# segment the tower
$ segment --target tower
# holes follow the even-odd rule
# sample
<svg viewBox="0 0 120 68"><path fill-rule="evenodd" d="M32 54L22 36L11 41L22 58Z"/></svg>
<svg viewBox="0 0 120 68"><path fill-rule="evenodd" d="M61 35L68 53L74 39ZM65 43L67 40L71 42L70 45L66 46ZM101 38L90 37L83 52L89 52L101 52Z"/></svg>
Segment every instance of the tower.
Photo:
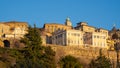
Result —
<svg viewBox="0 0 120 68"><path fill-rule="evenodd" d="M116 30L116 25L114 23L112 30L112 31L116 31L117 29Z"/></svg>
<svg viewBox="0 0 120 68"><path fill-rule="evenodd" d="M67 26L72 26L72 24L69 17L68 19L67 17L65 24Z"/></svg>

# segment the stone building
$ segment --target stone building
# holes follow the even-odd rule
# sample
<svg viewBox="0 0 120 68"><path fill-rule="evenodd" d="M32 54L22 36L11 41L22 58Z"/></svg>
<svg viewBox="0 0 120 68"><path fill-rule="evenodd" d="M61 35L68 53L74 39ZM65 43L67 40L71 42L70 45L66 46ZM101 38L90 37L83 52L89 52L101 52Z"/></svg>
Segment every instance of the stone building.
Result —
<svg viewBox="0 0 120 68"><path fill-rule="evenodd" d="M9 34L10 32L10 27L9 26L4 24L5 23L0 23L0 38L3 37L4 34Z"/></svg>
<svg viewBox="0 0 120 68"><path fill-rule="evenodd" d="M107 40L106 34L105 34L98 32L87 32L85 33L84 34L84 44L85 46L94 47L104 48L108 48L107 43L106 39Z"/></svg>
<svg viewBox="0 0 120 68"><path fill-rule="evenodd" d="M98 28L91 26L90 26L85 22L81 22L76 24L78 25L74 28L77 30L83 31L84 33L84 46L95 47L97 47L108 48L107 44L108 34L108 30L102 28Z"/></svg>
<svg viewBox="0 0 120 68"><path fill-rule="evenodd" d="M45 24L44 25L42 29L42 32L45 32L44 36L41 36L45 38L42 39L46 38L46 41L42 41L47 43L45 44L52 44L52 33L53 33L58 30L65 30L72 29L72 24L69 18L67 18L65 22L65 24L49 23ZM47 37L45 37L45 36L46 36Z"/></svg>
<svg viewBox="0 0 120 68"><path fill-rule="evenodd" d="M15 21L12 21L8 22L0 22L0 46L2 47L6 46L7 43L7 46L11 47L11 43L12 45L13 40L18 39L19 39L25 35L27 33L28 25L26 22L19 22ZM10 41L11 39L12 41ZM4 45L3 43L4 41ZM8 42L5 42L6 41ZM2 43L2 44L1 45L1 43ZM9 44L8 45L8 43L9 43Z"/></svg>
<svg viewBox="0 0 120 68"><path fill-rule="evenodd" d="M78 25L74 28L77 30L80 30L84 32L95 32L96 29L94 28L96 27L90 26L85 22L81 22L76 24Z"/></svg>
<svg viewBox="0 0 120 68"><path fill-rule="evenodd" d="M1 22L0 25L1 26L0 29L0 33L1 37L8 38L17 38L17 39L24 36L27 32L28 24L25 22L9 21L11 22Z"/></svg>
<svg viewBox="0 0 120 68"><path fill-rule="evenodd" d="M43 28L46 32L51 33L52 33L57 30L63 30L72 29L72 24L69 18L67 18L65 22L65 24L61 24L53 23L44 24Z"/></svg>
<svg viewBox="0 0 120 68"><path fill-rule="evenodd" d="M53 44L57 45L70 46L83 46L83 32L78 30L74 30L72 29L70 30L59 30L53 33L52 40Z"/></svg>

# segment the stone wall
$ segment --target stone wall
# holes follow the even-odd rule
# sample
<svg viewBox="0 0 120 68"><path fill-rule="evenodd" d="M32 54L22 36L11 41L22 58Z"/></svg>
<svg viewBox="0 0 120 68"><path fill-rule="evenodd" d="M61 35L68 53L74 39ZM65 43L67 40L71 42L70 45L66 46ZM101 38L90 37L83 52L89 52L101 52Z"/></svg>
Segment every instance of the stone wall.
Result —
<svg viewBox="0 0 120 68"><path fill-rule="evenodd" d="M66 55L71 55L79 59L82 64L83 64L85 68L88 68L89 64L91 60L97 58L98 55L99 57L100 49L101 48L95 48L85 47L87 48L83 47L79 47L67 46L51 45L47 45L47 46L51 46L52 48L56 53L56 61L57 63L61 56L62 57ZM111 61L113 65L113 68L115 68L116 67L117 57L116 51L109 51L106 49L102 49L102 55L104 55L109 58L110 58ZM120 53L119 54L120 56Z"/></svg>

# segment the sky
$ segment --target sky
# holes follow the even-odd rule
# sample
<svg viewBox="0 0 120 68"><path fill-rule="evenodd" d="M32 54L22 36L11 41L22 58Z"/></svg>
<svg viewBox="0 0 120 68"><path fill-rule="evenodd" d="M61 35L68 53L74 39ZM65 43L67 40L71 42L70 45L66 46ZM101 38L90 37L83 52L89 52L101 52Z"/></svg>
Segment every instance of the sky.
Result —
<svg viewBox="0 0 120 68"><path fill-rule="evenodd" d="M102 28L106 29L111 30L114 24L116 25L116 28L120 28L120 0L0 0L0 22L17 21L24 22L28 22L29 26L30 25L36 24L37 27L42 28L45 23L53 23L64 24L67 17L69 17L72 23L73 27L77 26L76 25L76 23L82 22L86 22L91 26L97 27L98 28Z"/></svg>

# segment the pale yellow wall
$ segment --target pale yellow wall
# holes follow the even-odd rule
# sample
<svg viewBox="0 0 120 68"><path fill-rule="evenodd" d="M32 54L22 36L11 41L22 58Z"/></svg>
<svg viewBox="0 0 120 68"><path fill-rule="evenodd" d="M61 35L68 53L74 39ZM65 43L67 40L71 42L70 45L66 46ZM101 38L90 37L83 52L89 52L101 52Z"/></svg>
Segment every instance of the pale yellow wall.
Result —
<svg viewBox="0 0 120 68"><path fill-rule="evenodd" d="M24 27L23 28L17 27L16 27L12 33L13 34L26 34L26 31Z"/></svg>
<svg viewBox="0 0 120 68"><path fill-rule="evenodd" d="M44 29L48 32L52 33L57 30L60 29L60 30L64 30L71 29L73 27L63 25L61 24L45 24L45 25Z"/></svg>
<svg viewBox="0 0 120 68"><path fill-rule="evenodd" d="M99 32L102 33L106 34L107 39L108 37L108 30L103 29L99 29Z"/></svg>
<svg viewBox="0 0 120 68"><path fill-rule="evenodd" d="M82 46L83 44L83 32L82 32L78 30L68 30L64 31L61 30L57 31L53 34L52 38L54 38L52 40L53 44L61 45L74 46ZM57 38L56 39L56 37L57 37Z"/></svg>
<svg viewBox="0 0 120 68"><path fill-rule="evenodd" d="M72 46L82 46L83 44L83 32L82 32L78 30L68 30L66 31L67 41L66 39L67 45Z"/></svg>
<svg viewBox="0 0 120 68"><path fill-rule="evenodd" d="M86 32L95 32L95 28L94 27L86 26L82 26L83 31Z"/></svg>
<svg viewBox="0 0 120 68"><path fill-rule="evenodd" d="M93 37L92 41L93 39L93 47L98 47L107 48L107 43L106 38L107 40L106 34L97 32L94 32L92 36L93 36L92 39Z"/></svg>
<svg viewBox="0 0 120 68"><path fill-rule="evenodd" d="M14 37L18 38L22 37L27 33L28 25L27 23L22 23L24 22L20 23L22 22L3 22L5 23L0 23L0 35L3 36L1 35L5 34L5 37L10 38Z"/></svg>
<svg viewBox="0 0 120 68"><path fill-rule="evenodd" d="M97 47L104 48L108 48L106 38L107 40L106 34L98 32L90 32L92 33L89 32L87 33L85 33L84 40L85 38L84 43L85 45L89 45L91 47Z"/></svg>
<svg viewBox="0 0 120 68"><path fill-rule="evenodd" d="M4 24L0 24L0 34L5 34L10 33L10 27L9 26Z"/></svg>

